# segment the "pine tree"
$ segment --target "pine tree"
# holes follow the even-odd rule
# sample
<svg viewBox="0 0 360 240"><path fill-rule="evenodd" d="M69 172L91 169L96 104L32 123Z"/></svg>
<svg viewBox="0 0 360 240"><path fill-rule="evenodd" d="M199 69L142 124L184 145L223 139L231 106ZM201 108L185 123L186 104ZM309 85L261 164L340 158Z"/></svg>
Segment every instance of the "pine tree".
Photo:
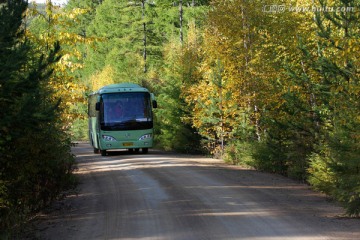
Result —
<svg viewBox="0 0 360 240"><path fill-rule="evenodd" d="M13 1L9 1L8 4L0 4L0 63L2 67L0 74L0 107L4 110L0 112L0 119L2 128L0 130L0 159L3 160L6 153L5 151L7 143L12 138L11 133L12 118L17 116L10 111L14 106L14 101L20 98L24 90L26 90L27 86L22 84L22 76L17 72L23 68L26 63L26 54L29 49L27 45L22 43L21 38L25 31L21 29L22 23L22 15L27 7L26 3L22 1L17 2ZM1 164L2 168L6 164Z"/></svg>
<svg viewBox="0 0 360 240"><path fill-rule="evenodd" d="M175 150L183 152L196 152L200 151L199 143L200 139L196 131L192 126L190 118L192 114L191 108L187 104L185 99L189 84L196 73L195 69L198 63L196 60L196 52L196 45L185 49L177 37L165 45L164 52L164 67L160 73L161 85L161 90L158 99L159 105L163 106L157 110L158 131L157 139L160 143L160 146L167 150ZM192 61L187 61L190 54L193 56Z"/></svg>
<svg viewBox="0 0 360 240"><path fill-rule="evenodd" d="M329 1L318 0L322 8L330 7L334 8L341 7L346 10L338 12L317 12L315 18L318 30L318 50L315 56L305 58L311 65L312 69L318 73L320 81L315 87L317 100L316 111L320 127L320 136L314 152L310 158L311 166L309 170L311 174L310 181L316 188L327 193L344 204L348 215L360 216L360 191L359 187L360 179L360 105L359 96L360 92L359 77L359 70L360 64L357 55L360 48L359 33L360 15L354 10L360 7L359 1L338 0L333 2L331 6ZM305 50L305 56L311 56Z"/></svg>
<svg viewBox="0 0 360 240"><path fill-rule="evenodd" d="M0 114L0 162L0 197L1 227L10 226L27 215L28 213L38 209L47 204L64 188L68 181L71 173L73 158L70 152L70 143L60 120L59 99L54 98L53 90L49 85L50 77L54 74L52 67L60 58L59 54L60 45L56 44L50 48L46 55L40 56L30 41L25 37L23 15L27 7L26 1L9 1L4 5L0 6L0 43L1 47L0 62L3 67L0 74L0 106L2 110Z"/></svg>
<svg viewBox="0 0 360 240"><path fill-rule="evenodd" d="M160 58L161 54L160 49L161 43L153 29L152 20L154 16L154 6L146 1L120 1L111 0L103 2L97 9L97 12L93 22L88 29L90 35L96 37L100 40L95 44L95 48L89 51L86 62L86 67L90 69L90 74L95 74L102 71L106 66L110 66L114 69L116 81L142 83L146 78L146 74ZM146 80L143 85L146 84Z"/></svg>

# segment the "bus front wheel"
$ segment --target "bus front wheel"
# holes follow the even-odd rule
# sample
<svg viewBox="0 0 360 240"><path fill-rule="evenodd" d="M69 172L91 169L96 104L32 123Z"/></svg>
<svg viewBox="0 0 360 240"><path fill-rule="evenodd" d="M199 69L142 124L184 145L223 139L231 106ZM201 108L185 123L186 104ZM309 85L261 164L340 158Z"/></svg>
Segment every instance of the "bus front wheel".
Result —
<svg viewBox="0 0 360 240"><path fill-rule="evenodd" d="M100 150L101 156L106 156L107 154L106 150Z"/></svg>

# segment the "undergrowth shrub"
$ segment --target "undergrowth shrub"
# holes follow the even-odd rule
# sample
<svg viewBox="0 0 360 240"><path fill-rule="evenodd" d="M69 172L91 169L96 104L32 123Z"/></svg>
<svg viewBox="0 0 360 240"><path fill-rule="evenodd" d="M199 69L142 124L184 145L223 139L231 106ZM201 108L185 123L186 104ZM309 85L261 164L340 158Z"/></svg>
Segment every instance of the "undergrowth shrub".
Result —
<svg viewBox="0 0 360 240"><path fill-rule="evenodd" d="M253 144L248 142L234 141L226 146L224 151L224 155L223 157L224 161L230 164L244 166L248 166L255 167L255 162L253 156Z"/></svg>
<svg viewBox="0 0 360 240"><path fill-rule="evenodd" d="M325 193L341 203L346 210L347 215L358 217L360 216L360 160L358 157L360 153L360 147L355 138L347 137L353 133L343 132L336 136L329 143L318 146L318 151L310 155L309 158L310 166L308 170L310 174L308 180L309 182L315 189Z"/></svg>

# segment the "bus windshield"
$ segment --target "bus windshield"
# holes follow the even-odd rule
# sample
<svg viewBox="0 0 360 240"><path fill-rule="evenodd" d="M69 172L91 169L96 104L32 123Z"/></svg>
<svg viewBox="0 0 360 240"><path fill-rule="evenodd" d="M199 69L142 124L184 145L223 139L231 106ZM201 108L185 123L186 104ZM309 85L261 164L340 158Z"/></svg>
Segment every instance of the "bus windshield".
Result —
<svg viewBox="0 0 360 240"><path fill-rule="evenodd" d="M150 100L150 94L146 92L127 92L125 93L115 93L103 94L101 97L101 128L104 130L128 130L145 129L152 128L152 114Z"/></svg>

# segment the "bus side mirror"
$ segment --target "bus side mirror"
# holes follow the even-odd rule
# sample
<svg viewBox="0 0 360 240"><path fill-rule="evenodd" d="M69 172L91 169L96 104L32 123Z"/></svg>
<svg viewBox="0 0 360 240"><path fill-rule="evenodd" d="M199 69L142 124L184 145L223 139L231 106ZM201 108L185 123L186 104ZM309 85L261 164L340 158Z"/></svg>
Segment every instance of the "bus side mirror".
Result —
<svg viewBox="0 0 360 240"><path fill-rule="evenodd" d="M96 102L95 109L96 111L100 111L100 102Z"/></svg>
<svg viewBox="0 0 360 240"><path fill-rule="evenodd" d="M153 108L157 108L157 101L155 100L152 101Z"/></svg>

